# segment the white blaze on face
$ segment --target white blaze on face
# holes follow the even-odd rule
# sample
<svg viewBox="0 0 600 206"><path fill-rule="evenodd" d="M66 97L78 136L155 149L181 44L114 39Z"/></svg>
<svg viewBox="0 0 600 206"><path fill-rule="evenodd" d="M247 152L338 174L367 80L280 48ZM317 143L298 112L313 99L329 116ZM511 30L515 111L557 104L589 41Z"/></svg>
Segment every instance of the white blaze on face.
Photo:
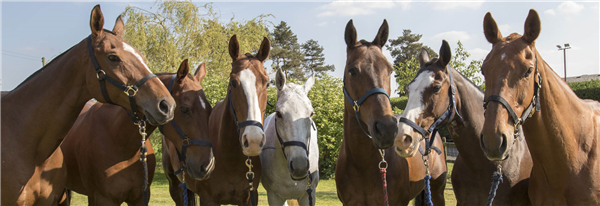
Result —
<svg viewBox="0 0 600 206"><path fill-rule="evenodd" d="M248 111L247 120L252 120L256 121L261 122L261 111L259 106L257 93L256 86L256 77L251 69L245 69L240 72L240 81L246 97L248 106Z"/></svg>
<svg viewBox="0 0 600 206"><path fill-rule="evenodd" d="M427 88L433 83L434 79L434 73L430 71L424 71L418 75L412 83L408 85L409 97L405 110L402 116L414 122L416 118L420 116L424 108L423 99L423 91ZM405 133L413 129L409 126L402 123L398 123L402 125L402 129Z"/></svg>
<svg viewBox="0 0 600 206"><path fill-rule="evenodd" d="M205 104L201 96L199 96L199 98L201 105L203 109L206 109Z"/></svg>
<svg viewBox="0 0 600 206"><path fill-rule="evenodd" d="M506 54L504 52L501 56L501 60L504 60L506 56Z"/></svg>
<svg viewBox="0 0 600 206"><path fill-rule="evenodd" d="M123 46L124 50L129 52L134 55L147 70L148 72L152 73L146 64L143 59L136 51L133 47L128 44L124 42L123 41Z"/></svg>

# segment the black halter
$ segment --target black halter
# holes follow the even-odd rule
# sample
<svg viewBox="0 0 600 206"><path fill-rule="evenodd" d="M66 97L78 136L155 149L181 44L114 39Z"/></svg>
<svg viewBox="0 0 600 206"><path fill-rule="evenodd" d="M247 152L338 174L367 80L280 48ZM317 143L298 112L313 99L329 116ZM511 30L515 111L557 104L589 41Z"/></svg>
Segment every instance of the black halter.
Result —
<svg viewBox="0 0 600 206"><path fill-rule="evenodd" d="M233 107L233 105L231 97L231 93L232 92L228 91L228 99L230 111L231 111L236 125L238 134L239 134L241 128L248 126L255 126L259 127L263 132L264 130L262 123L254 120L247 120L240 123L238 121L236 113Z"/></svg>
<svg viewBox="0 0 600 206"><path fill-rule="evenodd" d="M179 136L182 140L182 146L181 153L176 149L179 161L181 162L181 168L174 172L175 176L183 172L186 166L185 162L186 156L186 151L188 146L193 145L204 146L213 148L211 142L202 140L191 139L187 136L184 133L176 123L174 119L170 123L175 131L177 132ZM173 86L175 78L176 78L177 74L174 74L170 81L168 89L169 93L173 92L172 91ZM159 129L164 135L163 129L163 125L159 125Z"/></svg>
<svg viewBox="0 0 600 206"><path fill-rule="evenodd" d="M310 152L308 146L304 142L298 141L287 141L287 142L282 139L278 131L277 122L275 118L274 123L275 121L275 127L276 135L281 146L281 149L285 159L287 160L287 156L285 152L285 148L288 147L293 146L297 146L302 148L306 151L307 157L309 156ZM311 119L311 125L313 129L315 129L314 122L313 123ZM293 180L303 180L301 179L296 179L292 177ZM309 140L310 142L310 137ZM269 148L264 148L267 149ZM310 171L309 174L310 176ZM304 179L307 177L303 178Z"/></svg>
<svg viewBox="0 0 600 206"><path fill-rule="evenodd" d="M537 79L534 83L534 94L532 100L527 108L523 112L520 119L516 114L508 102L504 98L499 95L491 95L485 100L483 105L484 109L487 109L487 105L490 101L494 101L498 102L504 106L507 110L511 117L514 123L514 138L517 138L519 135L520 127L528 118L532 117L534 113L533 109L535 106L535 111L540 111L540 104L539 91L542 86L542 78L539 72L537 58L536 54L536 62L535 67Z"/></svg>
<svg viewBox="0 0 600 206"><path fill-rule="evenodd" d="M432 148L434 150L439 154L441 154L441 150L433 145L437 131L442 127L446 125L453 119L455 114L462 118L458 112L456 108L455 95L456 90L453 84L452 70L450 65L448 65L447 68L450 82L450 86L448 94L450 99L448 108L430 127L426 130L407 118L401 117L399 121L404 123L413 128L425 138L426 145L425 146L425 152L419 146L419 151L422 155L426 155L430 154ZM442 124L445 120L445 122L442 126Z"/></svg>
<svg viewBox="0 0 600 206"><path fill-rule="evenodd" d="M353 110L355 111L355 115L358 123L361 129L365 135L372 139L371 135L370 135L366 132L362 126L359 114L361 104L370 96L376 94L384 94L388 99L389 101L389 95L386 90L385 90L381 88L374 88L370 90L358 99L358 101L355 101L351 98L346 89L344 85L343 90L344 94L346 98L352 105Z"/></svg>
<svg viewBox="0 0 600 206"><path fill-rule="evenodd" d="M107 75L105 71L101 69L95 57L94 52L92 46L92 40L91 35L88 38L87 43L90 57L95 69L100 86L101 91L105 100L111 104L115 104L110 98L106 89L105 81L113 85L123 91L127 95L128 95L132 113L130 113L126 110L127 113L131 120L137 124L138 124L142 121L145 121L145 116L142 118L139 117L136 103L135 96L140 87L151 78L156 77L156 75L152 73L149 74L144 77L135 84L128 86L123 84ZM102 76L99 75L102 73Z"/></svg>

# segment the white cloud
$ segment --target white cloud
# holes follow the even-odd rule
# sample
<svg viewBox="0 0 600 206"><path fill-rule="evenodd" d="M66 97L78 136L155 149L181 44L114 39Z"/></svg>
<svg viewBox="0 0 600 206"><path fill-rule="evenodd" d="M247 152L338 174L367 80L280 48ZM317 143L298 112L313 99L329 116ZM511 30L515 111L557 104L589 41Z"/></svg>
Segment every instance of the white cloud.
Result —
<svg viewBox="0 0 600 206"><path fill-rule="evenodd" d="M410 2L397 2L385 1L387 2L379 1L362 1L358 2L354 1L337 1L318 7L319 10L325 10L318 14L317 17L332 16L347 16L368 15L373 13L377 10L384 9L389 9L394 8L399 5L403 10L410 8Z"/></svg>
<svg viewBox="0 0 600 206"><path fill-rule="evenodd" d="M567 1L560 4L557 9L561 12L563 13L570 14L577 14L582 10L584 9L584 6L575 2L571 1Z"/></svg>
<svg viewBox="0 0 600 206"><path fill-rule="evenodd" d="M447 10L463 8L474 9L478 9L483 3L483 1L479 1L473 2L469 1L467 2L463 1L449 0L440 0L442 1L437 1L429 3L433 5L433 9L438 10Z"/></svg>
<svg viewBox="0 0 600 206"><path fill-rule="evenodd" d="M445 32L434 35L432 38L434 41L438 41L444 39L450 43L451 45L454 44L460 40L462 42L464 42L470 39L471 37L467 32L463 31L447 31L449 32Z"/></svg>
<svg viewBox="0 0 600 206"><path fill-rule="evenodd" d="M513 33L513 31L511 31L511 26L507 24L505 24L497 26L499 27L500 31L503 35L507 35Z"/></svg>
<svg viewBox="0 0 600 206"><path fill-rule="evenodd" d="M553 16L557 14L556 13L553 9L549 9L543 12L546 14L553 15Z"/></svg>

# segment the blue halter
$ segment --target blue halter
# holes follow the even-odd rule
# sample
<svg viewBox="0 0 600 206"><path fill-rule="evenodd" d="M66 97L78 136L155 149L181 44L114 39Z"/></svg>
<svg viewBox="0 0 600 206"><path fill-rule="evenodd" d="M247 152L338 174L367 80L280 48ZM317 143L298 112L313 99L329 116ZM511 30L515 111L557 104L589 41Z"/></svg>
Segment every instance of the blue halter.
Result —
<svg viewBox="0 0 600 206"><path fill-rule="evenodd" d="M359 114L361 104L370 96L376 94L384 94L389 100L389 95L386 90L385 90L381 88L374 88L370 90L358 99L358 101L355 101L351 98L346 89L344 85L343 90L344 94L346 98L352 105L353 110L354 110L357 121L361 129L365 135L372 139L372 136L367 133L362 126Z"/></svg>

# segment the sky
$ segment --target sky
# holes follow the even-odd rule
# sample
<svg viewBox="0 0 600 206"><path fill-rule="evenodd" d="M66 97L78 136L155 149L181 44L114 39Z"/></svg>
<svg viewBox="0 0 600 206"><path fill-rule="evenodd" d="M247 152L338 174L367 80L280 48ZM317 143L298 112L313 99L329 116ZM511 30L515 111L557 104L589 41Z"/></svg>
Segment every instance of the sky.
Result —
<svg viewBox="0 0 600 206"><path fill-rule="evenodd" d="M598 1L537 1L520 2L508 1L438 1L433 2L417 1L322 1L314 2L251 1L223 2L216 1L213 6L221 12L222 21L227 23L234 15L236 20L249 20L261 14L273 14L271 28L281 21L286 21L301 43L311 39L317 40L323 48L327 64L333 64L336 69L331 75L341 78L344 70L346 57L344 37L344 29L348 21L352 18L357 31L359 39L373 40L383 20L387 18L390 28L389 39L395 39L402 35L403 29L410 29L414 33L423 35L420 42L436 51L440 49L442 39L448 40L453 51L457 41L461 41L468 52L472 55L470 59L483 59L492 48L483 35L483 17L487 12L491 12L504 37L514 32L522 34L525 20L530 9L538 10L542 24L542 31L536 42L536 47L544 59L559 75L563 77L563 51L559 51L556 46L568 43L572 46L566 53L567 63L567 76L575 76L600 73L599 14ZM117 16L122 13L128 4L156 12L155 2L146 1L122 2L26 2L1 1L0 5L1 13L1 30L0 34L2 54L0 58L1 66L1 91L11 90L42 66L41 58L51 59L90 35L89 20L90 13L94 5L100 4L105 20L105 29L112 29ZM384 54L391 63L393 61L388 50L384 48ZM392 91L396 88L395 81L392 81ZM207 2L194 2L199 6ZM270 62L266 62L265 66L270 66Z"/></svg>

